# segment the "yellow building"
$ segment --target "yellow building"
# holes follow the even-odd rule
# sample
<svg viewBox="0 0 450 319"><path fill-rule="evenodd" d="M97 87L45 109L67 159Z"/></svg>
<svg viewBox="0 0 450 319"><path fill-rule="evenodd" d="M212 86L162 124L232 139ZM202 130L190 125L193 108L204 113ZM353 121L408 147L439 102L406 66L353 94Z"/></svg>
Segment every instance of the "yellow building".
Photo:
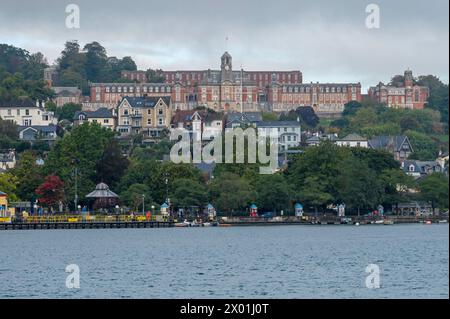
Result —
<svg viewBox="0 0 450 319"><path fill-rule="evenodd" d="M11 211L12 210L8 209L8 198L7 194L0 191L0 223L11 223Z"/></svg>

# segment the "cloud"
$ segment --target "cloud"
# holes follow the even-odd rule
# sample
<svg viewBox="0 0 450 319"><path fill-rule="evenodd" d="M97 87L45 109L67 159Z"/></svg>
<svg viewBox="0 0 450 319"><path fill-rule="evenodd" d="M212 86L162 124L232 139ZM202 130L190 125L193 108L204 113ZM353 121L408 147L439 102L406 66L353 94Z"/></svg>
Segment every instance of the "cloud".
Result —
<svg viewBox="0 0 450 319"><path fill-rule="evenodd" d="M227 48L234 57L234 67L252 70L302 70L306 82L361 82L364 88L382 81L388 81L392 75L402 73L408 66L417 74L436 74L448 83L448 22L448 4L446 0L413 1L401 0L395 1L383 0L377 1L381 10L381 29L369 29L365 27L366 7L371 1L352 0L340 1L309 1L287 0L272 1L250 0L177 0L159 1L129 0L125 2L77 0L59 1L42 0L33 2L22 0L7 1L1 0L0 23L0 42L11 44L33 51L42 51L51 61L56 59L67 40L78 39L82 44L97 40L114 56L132 56L143 70L150 67L168 70L218 68L221 55ZM77 30L65 28L65 6L70 3L79 4L81 12L81 28ZM228 45L225 40L228 35Z"/></svg>

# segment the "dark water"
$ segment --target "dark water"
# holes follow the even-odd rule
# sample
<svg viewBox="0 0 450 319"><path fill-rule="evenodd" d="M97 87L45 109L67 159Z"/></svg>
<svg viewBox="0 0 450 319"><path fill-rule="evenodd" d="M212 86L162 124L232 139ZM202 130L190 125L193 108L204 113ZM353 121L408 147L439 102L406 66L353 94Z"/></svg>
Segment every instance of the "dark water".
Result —
<svg viewBox="0 0 450 319"><path fill-rule="evenodd" d="M297 226L233 228L150 229L106 230L0 231L0 297L7 298L203 298L449 298L449 225L396 225L391 226ZM66 276L65 267L70 264L78 264L81 274L81 287L77 290L65 288ZM366 288L366 267L370 264L377 264L381 271L381 288L375 290Z"/></svg>

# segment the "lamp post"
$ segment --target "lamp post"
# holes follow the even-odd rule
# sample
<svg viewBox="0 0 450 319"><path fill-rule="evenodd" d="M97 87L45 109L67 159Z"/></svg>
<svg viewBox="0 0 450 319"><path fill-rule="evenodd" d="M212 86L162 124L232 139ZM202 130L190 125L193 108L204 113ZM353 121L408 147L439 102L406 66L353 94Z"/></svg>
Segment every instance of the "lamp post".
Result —
<svg viewBox="0 0 450 319"><path fill-rule="evenodd" d="M142 215L145 215L145 194L142 194Z"/></svg>

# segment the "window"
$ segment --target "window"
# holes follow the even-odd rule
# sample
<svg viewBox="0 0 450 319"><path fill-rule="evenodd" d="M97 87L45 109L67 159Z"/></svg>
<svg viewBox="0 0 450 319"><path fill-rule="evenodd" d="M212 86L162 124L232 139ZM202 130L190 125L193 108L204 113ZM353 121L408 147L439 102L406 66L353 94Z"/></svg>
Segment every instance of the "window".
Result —
<svg viewBox="0 0 450 319"><path fill-rule="evenodd" d="M17 115L20 116L20 109L17 109Z"/></svg>
<svg viewBox="0 0 450 319"><path fill-rule="evenodd" d="M149 115L153 114L152 113L151 109L148 109L147 114Z"/></svg>
<svg viewBox="0 0 450 319"><path fill-rule="evenodd" d="M414 172L415 170L415 169L414 165L410 165L409 168L409 172Z"/></svg>
<svg viewBox="0 0 450 319"><path fill-rule="evenodd" d="M163 109L159 109L159 115L163 115L164 112Z"/></svg>
<svg viewBox="0 0 450 319"><path fill-rule="evenodd" d="M30 114L29 110L28 109L25 111L25 115L29 116Z"/></svg>
<svg viewBox="0 0 450 319"><path fill-rule="evenodd" d="M164 124L163 121L163 120L161 117L158 122L158 123L160 126Z"/></svg>
<svg viewBox="0 0 450 319"><path fill-rule="evenodd" d="M11 116L12 114L12 110L10 109L8 109L8 116Z"/></svg>
<svg viewBox="0 0 450 319"><path fill-rule="evenodd" d="M151 119L147 119L147 123L148 125L152 125L152 120Z"/></svg>
<svg viewBox="0 0 450 319"><path fill-rule="evenodd" d="M109 119L104 119L104 123L107 124L109 124Z"/></svg>
<svg viewBox="0 0 450 319"><path fill-rule="evenodd" d="M123 115L128 115L129 113L127 109L126 108L123 112Z"/></svg>

